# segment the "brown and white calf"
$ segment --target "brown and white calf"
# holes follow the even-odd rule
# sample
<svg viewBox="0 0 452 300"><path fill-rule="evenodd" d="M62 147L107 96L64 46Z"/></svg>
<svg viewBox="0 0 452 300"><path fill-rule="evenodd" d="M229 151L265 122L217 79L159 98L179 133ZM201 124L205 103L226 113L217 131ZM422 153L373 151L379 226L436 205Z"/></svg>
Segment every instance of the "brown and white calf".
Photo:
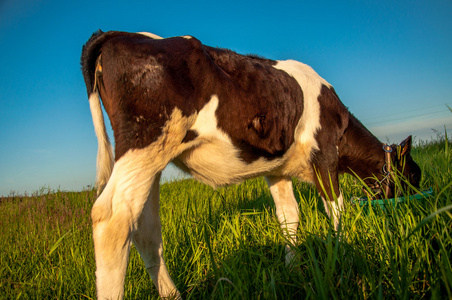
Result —
<svg viewBox="0 0 452 300"><path fill-rule="evenodd" d="M96 262L97 291L99 298L115 299L123 297L123 286L131 242L137 248L153 281L162 297L180 296L165 266L159 214L159 180L162 171L170 161L200 181L214 187L238 183L250 177L265 176L275 203L277 217L289 241L295 246L299 217L298 206L293 193L291 176L315 184L322 198L327 212L337 229L343 201L338 182L338 175L345 172L361 176L368 185L382 189L388 187L387 197L393 197L394 189L389 180L385 180L385 157L382 145L341 103L332 86L307 65L293 60L275 61L253 56L243 56L228 50L209 47L190 36L163 39L150 33L103 32L99 31L84 45L82 55L82 68L88 94L95 130L99 144L97 162L97 188L102 192L93 206L92 215ZM420 170L410 156L411 140L409 136L399 147L398 155L393 154L393 162L413 186L419 186ZM109 117L115 138L115 158L106 132L101 107L100 98ZM287 245L286 262L293 260L293 254Z"/></svg>

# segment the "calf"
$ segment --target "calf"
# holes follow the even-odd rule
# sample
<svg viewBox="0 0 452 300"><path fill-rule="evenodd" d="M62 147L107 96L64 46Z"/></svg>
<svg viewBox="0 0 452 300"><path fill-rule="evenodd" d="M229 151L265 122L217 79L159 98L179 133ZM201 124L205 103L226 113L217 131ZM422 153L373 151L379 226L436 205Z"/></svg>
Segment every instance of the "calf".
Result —
<svg viewBox="0 0 452 300"><path fill-rule="evenodd" d="M116 299L122 297L124 280L131 243L135 244L161 297L180 296L165 266L159 214L159 180L162 171L170 161L200 181L214 187L238 183L252 177L265 175L276 207L276 215L289 242L295 246L299 217L298 206L293 193L291 176L315 184L322 198L327 213L337 229L343 201L338 182L338 175L345 172L352 173L364 179L367 184L383 191L380 195L392 198L395 187L387 177L384 147L342 104L332 86L307 65L292 60L276 61L254 56L244 56L228 50L206 46L194 37L188 36L164 39L149 33L104 32L99 31L84 45L82 53L82 67L95 129L99 144L97 162L97 189L102 192L93 206L92 216L96 263L97 290L99 298ZM393 169L398 168L412 185L419 186L420 170L410 155L411 137L407 137L391 155ZM105 129L100 99L109 117L115 138L115 158ZM291 263L294 253L286 245L286 262Z"/></svg>

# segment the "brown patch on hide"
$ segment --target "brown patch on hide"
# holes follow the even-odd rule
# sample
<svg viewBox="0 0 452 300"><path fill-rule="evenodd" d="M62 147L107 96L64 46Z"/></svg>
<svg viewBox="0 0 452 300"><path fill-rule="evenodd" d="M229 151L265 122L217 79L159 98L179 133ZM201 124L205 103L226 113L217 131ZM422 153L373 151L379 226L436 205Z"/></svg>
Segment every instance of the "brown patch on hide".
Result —
<svg viewBox="0 0 452 300"><path fill-rule="evenodd" d="M130 149L146 147L160 136L162 127L175 107L179 108L184 116L192 115L200 110L214 94L220 99L216 113L219 128L229 135L234 145L240 149L241 158L248 163L263 157L270 159L282 156L293 143L295 127L303 111L303 93L295 79L283 71L274 68L274 61L252 56L244 56L231 51L204 46L195 38L186 39L181 37L162 39L153 39L139 34L115 32L107 32L98 36L99 44L93 54L102 54L102 76L99 76L99 87L101 98L111 122L116 142L116 161ZM91 61L88 54L84 53L85 61ZM191 132L186 139L196 138ZM86 48L91 48L88 41ZM91 73L86 71L86 77Z"/></svg>

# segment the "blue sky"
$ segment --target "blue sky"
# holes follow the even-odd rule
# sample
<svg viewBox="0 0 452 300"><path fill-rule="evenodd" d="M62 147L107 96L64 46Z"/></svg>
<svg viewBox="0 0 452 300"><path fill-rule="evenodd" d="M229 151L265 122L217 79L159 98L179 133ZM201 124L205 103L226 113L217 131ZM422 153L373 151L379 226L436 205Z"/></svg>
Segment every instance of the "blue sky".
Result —
<svg viewBox="0 0 452 300"><path fill-rule="evenodd" d="M95 137L86 93L79 63L82 46L95 30L147 31L166 37L181 35L193 35L208 45L229 48L243 54L255 53L272 59L295 59L311 65L318 73L334 86L344 104L370 129L383 141L397 142L411 133L418 139L429 140L437 135L431 128L444 132L445 125L452 136L452 116L445 104L452 105L452 0L412 1L145 1L90 1L0 0L0 195L8 195L10 191L32 193L43 187L66 190L79 190L94 183L97 142ZM177 174L171 171L166 173L167 178Z"/></svg>

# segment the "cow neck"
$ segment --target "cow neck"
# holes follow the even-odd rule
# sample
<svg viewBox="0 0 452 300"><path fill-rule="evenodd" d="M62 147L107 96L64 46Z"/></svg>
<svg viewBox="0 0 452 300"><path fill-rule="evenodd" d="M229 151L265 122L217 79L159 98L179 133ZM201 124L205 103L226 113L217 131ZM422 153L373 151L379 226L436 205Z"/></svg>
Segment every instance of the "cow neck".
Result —
<svg viewBox="0 0 452 300"><path fill-rule="evenodd" d="M369 179L375 176L380 180L383 176L382 171L385 162L384 157L383 144L357 119L351 114L350 115L349 124L341 140L340 140L338 149L339 155L339 169L340 173L347 173L358 176L367 183L372 183L374 180Z"/></svg>

